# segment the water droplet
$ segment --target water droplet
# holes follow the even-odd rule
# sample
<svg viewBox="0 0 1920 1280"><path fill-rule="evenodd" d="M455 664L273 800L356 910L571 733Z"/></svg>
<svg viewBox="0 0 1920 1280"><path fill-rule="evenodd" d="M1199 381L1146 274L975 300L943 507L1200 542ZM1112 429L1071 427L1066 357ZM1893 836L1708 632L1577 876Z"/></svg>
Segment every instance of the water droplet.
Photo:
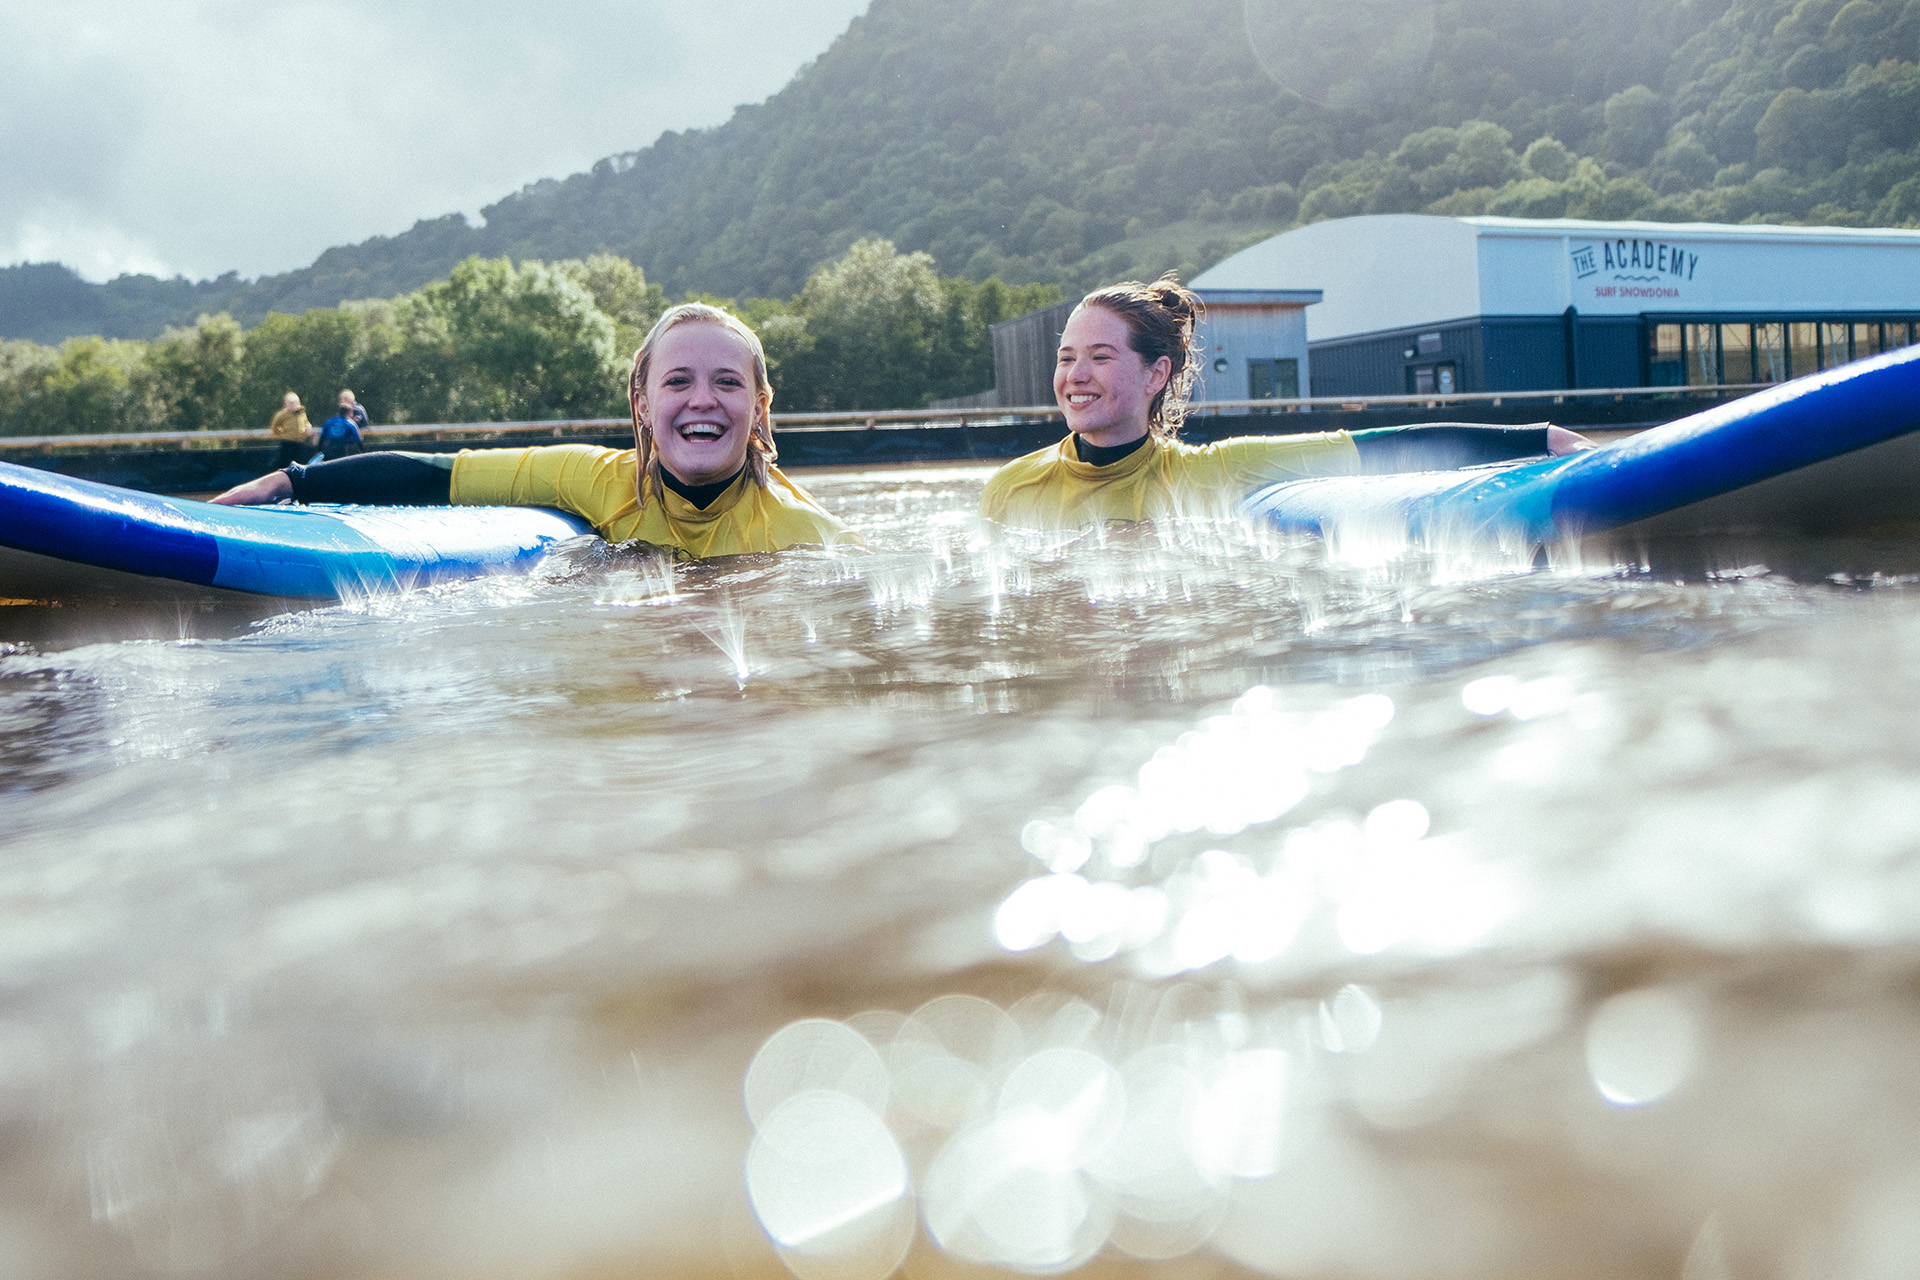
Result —
<svg viewBox="0 0 1920 1280"><path fill-rule="evenodd" d="M1695 1065L1698 1039L1694 1014L1684 999L1668 989L1648 988L1616 995L1600 1005L1588 1024L1586 1054L1590 1076L1601 1095L1616 1106L1635 1107L1657 1102L1673 1093L1690 1075Z"/></svg>

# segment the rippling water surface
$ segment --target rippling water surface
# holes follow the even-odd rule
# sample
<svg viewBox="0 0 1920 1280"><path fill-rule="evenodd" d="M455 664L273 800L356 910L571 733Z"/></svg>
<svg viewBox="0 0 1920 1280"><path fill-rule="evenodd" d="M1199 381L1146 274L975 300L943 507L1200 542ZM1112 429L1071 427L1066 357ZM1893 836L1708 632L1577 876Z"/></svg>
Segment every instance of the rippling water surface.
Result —
<svg viewBox="0 0 1920 1280"><path fill-rule="evenodd" d="M0 1275L386 1277L798 1276L818 1280L1067 1272L1326 1277L1905 1277L1920 1254L1920 760L1920 596L1871 546L1719 554L1717 573L1443 563L1415 555L1335 563L1317 546L1198 523L1061 539L997 537L971 516L984 471L824 476L811 484L872 546L684 567L580 544L531 580L496 580L257 620L200 613L0 619L0 1143Z"/></svg>

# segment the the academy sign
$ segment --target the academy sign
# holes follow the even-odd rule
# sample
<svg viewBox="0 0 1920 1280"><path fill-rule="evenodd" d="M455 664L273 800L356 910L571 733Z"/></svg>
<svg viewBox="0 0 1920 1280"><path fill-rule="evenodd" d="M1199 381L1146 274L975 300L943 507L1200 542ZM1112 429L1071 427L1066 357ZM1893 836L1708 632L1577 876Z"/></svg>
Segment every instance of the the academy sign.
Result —
<svg viewBox="0 0 1920 1280"><path fill-rule="evenodd" d="M1699 264L1699 252L1675 244L1652 239L1618 239L1573 243L1568 246L1574 280L1591 288L1594 299L1674 300L1681 296L1680 286L1693 280Z"/></svg>

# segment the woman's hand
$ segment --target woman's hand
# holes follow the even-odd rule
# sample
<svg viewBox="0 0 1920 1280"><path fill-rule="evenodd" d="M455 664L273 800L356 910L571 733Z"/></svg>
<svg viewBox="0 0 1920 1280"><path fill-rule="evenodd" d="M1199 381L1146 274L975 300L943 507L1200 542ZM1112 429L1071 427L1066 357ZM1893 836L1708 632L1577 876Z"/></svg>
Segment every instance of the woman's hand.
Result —
<svg viewBox="0 0 1920 1280"><path fill-rule="evenodd" d="M284 471L276 471L236 486L210 500L214 503L224 505L267 505L290 500L293 496L291 481Z"/></svg>
<svg viewBox="0 0 1920 1280"><path fill-rule="evenodd" d="M1560 456L1593 449L1598 447L1594 441L1576 432L1561 427L1549 425L1547 429L1550 456Z"/></svg>

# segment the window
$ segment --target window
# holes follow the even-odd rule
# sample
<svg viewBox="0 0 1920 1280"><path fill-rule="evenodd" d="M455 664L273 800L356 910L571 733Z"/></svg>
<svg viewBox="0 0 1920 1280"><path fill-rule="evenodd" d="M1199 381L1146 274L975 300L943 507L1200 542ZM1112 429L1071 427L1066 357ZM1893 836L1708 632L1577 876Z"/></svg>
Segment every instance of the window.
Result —
<svg viewBox="0 0 1920 1280"><path fill-rule="evenodd" d="M1682 326L1678 324L1664 323L1654 326L1649 363L1649 384L1655 386L1680 386L1686 383L1686 368Z"/></svg>
<svg viewBox="0 0 1920 1280"><path fill-rule="evenodd" d="M1720 324L1719 333L1722 357L1721 366L1724 382L1730 384L1744 384L1756 382L1752 332L1753 328L1750 324Z"/></svg>
<svg viewBox="0 0 1920 1280"><path fill-rule="evenodd" d="M1248 360L1249 399L1294 399L1299 397L1299 364L1296 358Z"/></svg>
<svg viewBox="0 0 1920 1280"><path fill-rule="evenodd" d="M1850 326L1845 323L1826 322L1819 325L1821 350L1820 369L1829 369L1850 362Z"/></svg>
<svg viewBox="0 0 1920 1280"><path fill-rule="evenodd" d="M1690 324L1684 326L1686 371L1685 384L1692 386L1710 386L1720 383L1720 369L1717 326L1710 324Z"/></svg>
<svg viewBox="0 0 1920 1280"><path fill-rule="evenodd" d="M1646 384L1653 387L1768 384L1809 375L1920 341L1920 320L1908 319L1876 321L1767 319L1722 323L1655 320L1646 316Z"/></svg>
<svg viewBox="0 0 1920 1280"><path fill-rule="evenodd" d="M1791 376L1798 377L1816 372L1822 367L1819 357L1819 325L1811 322L1797 322L1787 325Z"/></svg>
<svg viewBox="0 0 1920 1280"><path fill-rule="evenodd" d="M1770 383L1786 381L1790 376L1788 371L1787 326L1782 323L1757 323L1752 326L1755 381Z"/></svg>
<svg viewBox="0 0 1920 1280"><path fill-rule="evenodd" d="M1458 390L1457 365L1450 363L1435 365L1415 366L1407 370L1408 394L1423 395L1429 394L1450 395Z"/></svg>

